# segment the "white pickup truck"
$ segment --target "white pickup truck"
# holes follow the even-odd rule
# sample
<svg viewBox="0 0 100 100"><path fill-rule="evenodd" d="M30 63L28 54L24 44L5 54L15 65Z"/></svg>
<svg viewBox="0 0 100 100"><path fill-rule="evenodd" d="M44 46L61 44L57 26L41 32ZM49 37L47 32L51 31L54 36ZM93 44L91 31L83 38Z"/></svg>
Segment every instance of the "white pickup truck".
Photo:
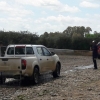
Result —
<svg viewBox="0 0 100 100"><path fill-rule="evenodd" d="M18 79L23 78L27 79L31 81L35 84L37 84L39 81L39 75L49 72L51 72L54 78L60 76L61 63L58 56L54 53L50 52L45 46L41 45L28 45L22 44L24 45L8 45L6 50L5 53L4 57L0 57L0 84L4 84L2 83L5 82L6 77L7 78L13 78Z"/></svg>

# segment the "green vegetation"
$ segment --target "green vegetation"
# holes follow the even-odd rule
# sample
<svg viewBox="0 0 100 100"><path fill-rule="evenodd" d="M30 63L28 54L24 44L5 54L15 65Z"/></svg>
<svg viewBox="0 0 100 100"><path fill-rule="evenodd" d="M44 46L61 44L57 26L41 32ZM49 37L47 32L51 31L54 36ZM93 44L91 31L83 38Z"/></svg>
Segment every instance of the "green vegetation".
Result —
<svg viewBox="0 0 100 100"><path fill-rule="evenodd" d="M4 45L13 44L41 44L47 46L49 48L67 49L82 50L89 50L91 41L95 39L95 40L99 41L100 39L100 33L96 32L96 31L92 34L89 33L93 30L89 27L86 27L86 28L83 26L79 26L69 27L71 26L67 27L63 32L49 32L51 33L46 32L43 34L39 36L36 34L32 33L28 31L14 32L10 31L8 32L0 31L0 41L2 41Z"/></svg>

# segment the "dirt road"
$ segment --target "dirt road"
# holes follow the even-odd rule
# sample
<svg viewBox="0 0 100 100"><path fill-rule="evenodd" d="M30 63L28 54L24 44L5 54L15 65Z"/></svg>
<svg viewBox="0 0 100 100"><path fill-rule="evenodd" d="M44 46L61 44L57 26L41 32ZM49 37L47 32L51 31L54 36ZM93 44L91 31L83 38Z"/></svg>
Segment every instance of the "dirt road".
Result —
<svg viewBox="0 0 100 100"><path fill-rule="evenodd" d="M100 61L98 60L97 59L98 66L98 70L93 70L93 65L92 61L91 56L79 56L61 55L59 56L62 64L61 72L61 76L57 79L52 79L54 78L50 75L42 76L38 85L33 85L23 86L15 85L15 83L8 84L1 86L0 87L0 100L100 100Z"/></svg>

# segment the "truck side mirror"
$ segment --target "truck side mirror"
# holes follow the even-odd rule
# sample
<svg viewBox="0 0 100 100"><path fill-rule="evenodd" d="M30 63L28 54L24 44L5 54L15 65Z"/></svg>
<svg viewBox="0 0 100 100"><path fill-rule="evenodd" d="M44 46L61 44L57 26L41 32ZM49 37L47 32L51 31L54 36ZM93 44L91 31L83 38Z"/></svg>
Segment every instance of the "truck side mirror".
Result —
<svg viewBox="0 0 100 100"><path fill-rule="evenodd" d="M53 55L55 55L55 53L53 52L50 53Z"/></svg>

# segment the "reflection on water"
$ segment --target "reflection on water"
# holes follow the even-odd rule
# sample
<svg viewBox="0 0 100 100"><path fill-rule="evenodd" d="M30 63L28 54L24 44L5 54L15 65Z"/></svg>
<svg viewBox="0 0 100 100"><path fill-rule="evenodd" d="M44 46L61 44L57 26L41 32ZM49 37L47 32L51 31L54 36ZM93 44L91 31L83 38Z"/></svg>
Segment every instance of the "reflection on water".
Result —
<svg viewBox="0 0 100 100"><path fill-rule="evenodd" d="M86 69L93 68L93 65L88 65L90 66L81 66L74 68L77 69Z"/></svg>
<svg viewBox="0 0 100 100"><path fill-rule="evenodd" d="M74 69L72 70L68 70L63 73L73 72L76 71Z"/></svg>
<svg viewBox="0 0 100 100"><path fill-rule="evenodd" d="M6 78L6 79L5 83L6 82L14 81L16 79L12 78Z"/></svg>
<svg viewBox="0 0 100 100"><path fill-rule="evenodd" d="M93 65L90 65L86 66L80 66L73 68L75 69L65 71L64 73L73 72L75 72L78 68L78 70L81 69L86 69L93 68Z"/></svg>

